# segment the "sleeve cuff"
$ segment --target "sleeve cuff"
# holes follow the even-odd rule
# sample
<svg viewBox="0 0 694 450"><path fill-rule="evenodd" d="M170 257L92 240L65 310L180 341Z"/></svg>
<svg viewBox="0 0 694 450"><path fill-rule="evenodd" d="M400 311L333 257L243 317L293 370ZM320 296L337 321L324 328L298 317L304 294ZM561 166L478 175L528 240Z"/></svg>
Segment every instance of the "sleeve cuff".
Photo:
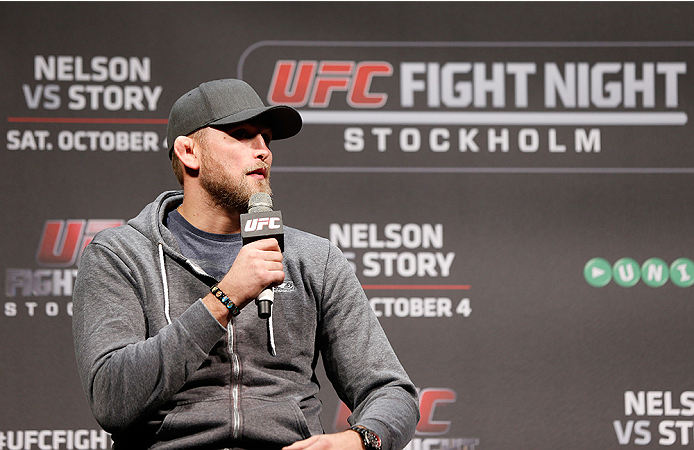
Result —
<svg viewBox="0 0 694 450"><path fill-rule="evenodd" d="M202 299L198 299L193 305L180 316L178 320L187 331L199 348L208 353L214 346L226 333L226 328L222 326L207 308L202 301Z"/></svg>

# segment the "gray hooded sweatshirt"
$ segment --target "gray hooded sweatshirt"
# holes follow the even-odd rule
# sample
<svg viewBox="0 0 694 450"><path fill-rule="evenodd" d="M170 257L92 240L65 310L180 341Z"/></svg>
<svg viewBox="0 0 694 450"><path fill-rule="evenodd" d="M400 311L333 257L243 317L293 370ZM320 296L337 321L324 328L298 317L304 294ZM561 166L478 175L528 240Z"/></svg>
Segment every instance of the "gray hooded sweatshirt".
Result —
<svg viewBox="0 0 694 450"><path fill-rule="evenodd" d="M125 225L100 232L82 254L74 292L73 330L78 367L88 401L99 424L111 434L117 449L273 449L324 432L319 418L321 404L316 395L320 387L314 371L320 354L328 377L339 396L352 411L349 422L370 428L380 436L384 449L401 449L412 437L419 418L416 390L396 357L354 273L339 249L325 239L285 226L284 262L285 282L276 290L273 311L277 356L269 355L266 323L247 307L224 328L200 301L216 281L181 254L175 238L163 223L167 213L182 204L182 192L165 192Z"/></svg>

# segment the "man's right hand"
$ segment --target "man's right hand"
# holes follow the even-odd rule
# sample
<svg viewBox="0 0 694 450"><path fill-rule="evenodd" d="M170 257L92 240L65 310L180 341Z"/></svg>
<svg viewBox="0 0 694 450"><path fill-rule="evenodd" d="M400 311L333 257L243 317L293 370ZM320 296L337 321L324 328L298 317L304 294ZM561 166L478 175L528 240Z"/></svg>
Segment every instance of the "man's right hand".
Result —
<svg viewBox="0 0 694 450"><path fill-rule="evenodd" d="M269 238L256 241L243 246L229 271L217 285L239 309L243 309L248 303L252 301L267 287L281 284L284 280L285 275L283 271L283 256L277 240L273 238ZM229 311L219 300L210 293L202 301L222 325L226 326L229 320Z"/></svg>

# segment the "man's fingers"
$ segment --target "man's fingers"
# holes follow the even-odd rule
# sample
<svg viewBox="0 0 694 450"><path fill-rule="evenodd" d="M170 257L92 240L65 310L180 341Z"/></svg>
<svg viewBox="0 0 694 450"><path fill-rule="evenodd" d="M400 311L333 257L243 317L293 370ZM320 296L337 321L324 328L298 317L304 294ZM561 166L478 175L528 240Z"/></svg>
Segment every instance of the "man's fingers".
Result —
<svg viewBox="0 0 694 450"><path fill-rule="evenodd" d="M250 243L245 245L244 247L255 248L262 250L269 251L276 251L280 252L281 250L278 243L277 239L273 238L264 238L266 239L261 239Z"/></svg>
<svg viewBox="0 0 694 450"><path fill-rule="evenodd" d="M318 436L313 436L309 438L304 440L298 441L289 446L283 448L283 450L300 450L308 448L311 445L320 437Z"/></svg>

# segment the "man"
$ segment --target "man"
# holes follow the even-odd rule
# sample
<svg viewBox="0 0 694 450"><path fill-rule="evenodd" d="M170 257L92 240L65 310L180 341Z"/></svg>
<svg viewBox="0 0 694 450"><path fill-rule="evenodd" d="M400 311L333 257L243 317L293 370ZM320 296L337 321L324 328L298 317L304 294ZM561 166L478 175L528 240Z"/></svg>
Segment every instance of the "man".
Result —
<svg viewBox="0 0 694 450"><path fill-rule="evenodd" d="M219 80L201 84L180 98L171 109L167 134L172 164L184 192L165 192L126 225L99 233L83 253L74 292L73 328L78 366L86 395L97 421L112 435L116 449L210 449L233 448L342 449L403 448L412 437L419 417L416 391L394 354L351 267L336 247L326 240L288 227L284 229L284 254L276 239L263 239L241 246L239 215L247 211L250 195L259 192L270 193L271 140L292 137L302 128L299 112L287 106L266 107L250 86L239 80ZM352 411L349 431L323 435L315 369L320 354L335 391ZM252 302L267 286L276 286L272 313L275 356L268 351L268 330Z"/></svg>

